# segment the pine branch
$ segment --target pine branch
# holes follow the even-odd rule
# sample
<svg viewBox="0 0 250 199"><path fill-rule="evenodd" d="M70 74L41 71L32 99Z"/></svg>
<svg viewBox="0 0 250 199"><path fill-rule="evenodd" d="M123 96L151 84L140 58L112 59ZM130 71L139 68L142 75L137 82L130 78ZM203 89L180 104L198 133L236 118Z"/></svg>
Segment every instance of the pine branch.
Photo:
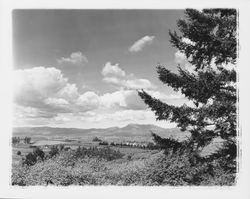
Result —
<svg viewBox="0 0 250 199"><path fill-rule="evenodd" d="M209 66L213 58L215 58L215 64L230 63L234 64L237 57L236 52L236 47L237 43L236 38L236 9L217 9L204 12L200 12L196 10L192 9L187 9L185 12L186 16L186 20L178 20L177 24L182 34L181 36L178 36L175 31L174 33L170 32L170 40L174 47L177 47L180 51L185 53L191 64L195 65L197 69L202 69ZM183 37L188 38L196 44L192 45L186 43L182 40ZM217 28L216 35L214 31L216 27Z"/></svg>
<svg viewBox="0 0 250 199"><path fill-rule="evenodd" d="M199 71L197 76L189 72L180 68L179 69L179 74L176 74L161 66L157 66L157 72L161 81L165 84L172 87L176 91L180 90L189 100L193 100L197 103L201 103L206 104L209 99L215 97L219 99L220 98L224 100L228 98L232 97L233 101L235 99L233 95L225 92L221 92L221 89L225 89L224 84L230 82L236 82L236 73L233 69L233 71L222 70L218 75L214 70L206 71Z"/></svg>

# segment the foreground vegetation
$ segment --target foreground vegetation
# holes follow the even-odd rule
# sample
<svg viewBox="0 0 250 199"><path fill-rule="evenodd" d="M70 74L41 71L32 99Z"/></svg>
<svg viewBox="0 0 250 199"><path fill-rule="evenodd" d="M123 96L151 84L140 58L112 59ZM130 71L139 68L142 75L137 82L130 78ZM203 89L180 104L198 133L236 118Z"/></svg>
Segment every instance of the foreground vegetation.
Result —
<svg viewBox="0 0 250 199"><path fill-rule="evenodd" d="M159 185L180 186L187 185L233 185L235 181L235 172L225 169L219 160L214 162L193 164L190 160L190 156L186 153L172 152L166 153L156 150L147 152L148 157L138 155L133 155L123 154L118 151L108 147L97 148L97 147L88 148L80 147L76 150L57 150L52 146L50 153L44 154L39 150L35 149L32 156L28 154L24 160L17 165L13 165L12 178L12 185L26 186L35 185L58 185L62 186L75 185L144 185L148 186ZM36 161L31 163L27 159L34 157L36 153Z"/></svg>

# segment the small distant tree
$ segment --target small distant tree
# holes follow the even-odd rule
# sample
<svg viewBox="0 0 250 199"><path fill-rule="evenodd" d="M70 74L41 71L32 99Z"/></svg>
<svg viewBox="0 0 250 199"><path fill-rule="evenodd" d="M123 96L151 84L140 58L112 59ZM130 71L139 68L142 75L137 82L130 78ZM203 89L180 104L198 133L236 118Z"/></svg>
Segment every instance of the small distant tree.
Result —
<svg viewBox="0 0 250 199"><path fill-rule="evenodd" d="M109 145L108 142L104 141L100 142L99 141L99 145L105 145L105 146Z"/></svg>
<svg viewBox="0 0 250 199"><path fill-rule="evenodd" d="M15 144L13 145L20 143L20 138L18 137L12 137L12 144Z"/></svg>
<svg viewBox="0 0 250 199"><path fill-rule="evenodd" d="M93 142L101 142L103 140L99 139L101 138L95 137L93 138Z"/></svg>
<svg viewBox="0 0 250 199"><path fill-rule="evenodd" d="M59 152L59 148L55 145L53 145L50 150L49 153L50 157L56 156Z"/></svg>
<svg viewBox="0 0 250 199"><path fill-rule="evenodd" d="M17 151L17 155L21 156L19 155L21 155L21 151Z"/></svg>
<svg viewBox="0 0 250 199"><path fill-rule="evenodd" d="M23 164L25 164L29 166L30 166L34 165L37 161L37 158L35 154L30 152L31 153L28 153L25 157L24 162L23 160Z"/></svg>
<svg viewBox="0 0 250 199"><path fill-rule="evenodd" d="M192 106L185 104L181 106L173 106L151 96L145 90L139 91L139 95L144 101L155 113L157 120L165 120L176 123L179 128L183 131L189 131L191 135L187 149L195 153L211 143L213 139L219 137L224 140L224 147L208 157L211 159L225 158L228 165L231 162L236 167L235 160L237 152L236 142L237 128L236 119L237 115L236 113L237 109L236 104L237 99L236 88L236 64L237 52L236 54L237 42L236 38L237 32L237 28L236 24L237 14L235 9L205 9L201 11L190 9L185 9L185 19L178 20L177 24L181 33L169 32L171 44L187 57L187 62L194 67L194 71L190 71L179 66L178 73L174 73L165 67L160 65L157 66L157 72L160 80L168 86L172 87L175 91L179 91L187 97L193 104Z"/></svg>
<svg viewBox="0 0 250 199"><path fill-rule="evenodd" d="M25 137L24 140L25 145L26 144L30 144L31 138L32 137Z"/></svg>
<svg viewBox="0 0 250 199"><path fill-rule="evenodd" d="M23 160L23 164L25 164L29 166L31 166L35 164L38 160L42 160L43 161L45 157L45 152L44 154L43 150L38 147L34 149L33 152L28 153Z"/></svg>

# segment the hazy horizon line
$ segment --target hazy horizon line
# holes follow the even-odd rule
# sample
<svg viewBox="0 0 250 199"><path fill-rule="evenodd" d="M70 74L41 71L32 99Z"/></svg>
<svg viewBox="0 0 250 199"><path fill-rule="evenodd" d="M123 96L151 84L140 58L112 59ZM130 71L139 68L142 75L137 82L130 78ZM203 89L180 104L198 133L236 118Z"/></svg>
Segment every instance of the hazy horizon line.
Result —
<svg viewBox="0 0 250 199"><path fill-rule="evenodd" d="M15 128L41 128L45 127L54 128L71 129L87 129L85 130L90 129L100 129L117 128L123 128L130 125L139 125L143 126L148 125L155 126L160 128L167 129L178 128L176 127L164 127L154 124L144 124L134 123L130 123L122 126L118 126L102 127L97 128L93 127L86 128L78 127L63 127L57 126L43 125L27 126L14 126L13 124L12 129Z"/></svg>

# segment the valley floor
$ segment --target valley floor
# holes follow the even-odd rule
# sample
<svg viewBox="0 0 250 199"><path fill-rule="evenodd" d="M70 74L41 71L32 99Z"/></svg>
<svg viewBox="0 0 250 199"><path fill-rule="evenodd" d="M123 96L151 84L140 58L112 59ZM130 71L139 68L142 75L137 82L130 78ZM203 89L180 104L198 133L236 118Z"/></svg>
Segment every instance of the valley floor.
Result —
<svg viewBox="0 0 250 199"><path fill-rule="evenodd" d="M218 185L235 185L235 173L226 171L215 163L211 171L211 165L205 163L201 164L193 165L189 162L188 154L173 154L165 155L161 150L152 150L128 147L104 146L100 146L96 143L89 143L85 145L81 145L73 142L70 149L66 147L59 149L59 147L43 147L44 156L34 151L38 148L30 148L31 145L20 144L13 147L12 185L26 186L41 185L55 185L59 186L78 185L137 185L150 186L157 185L178 186L203 185L207 186ZM35 159L27 161L27 155L30 154L38 154ZM21 154L17 155L18 150Z"/></svg>

